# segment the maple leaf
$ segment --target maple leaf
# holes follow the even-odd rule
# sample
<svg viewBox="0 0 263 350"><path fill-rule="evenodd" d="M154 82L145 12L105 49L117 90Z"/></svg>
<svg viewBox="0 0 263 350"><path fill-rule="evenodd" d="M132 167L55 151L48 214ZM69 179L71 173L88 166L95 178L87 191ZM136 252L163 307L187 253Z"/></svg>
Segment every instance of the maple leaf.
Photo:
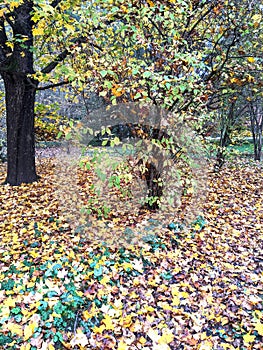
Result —
<svg viewBox="0 0 263 350"><path fill-rule="evenodd" d="M246 333L248 334L243 335L243 339L246 344L248 344L254 342L255 338L255 336L250 334L251 333Z"/></svg>
<svg viewBox="0 0 263 350"><path fill-rule="evenodd" d="M259 335L263 336L263 322L262 324L259 320L255 325L255 328Z"/></svg>
<svg viewBox="0 0 263 350"><path fill-rule="evenodd" d="M105 315L103 320L101 322L105 325L105 329L108 330L114 330L114 325L113 325L111 317L109 315Z"/></svg>
<svg viewBox="0 0 263 350"><path fill-rule="evenodd" d="M23 330L21 325L15 323L9 322L8 322L6 326L6 328L10 331L12 332L10 333L16 334L21 337L23 334Z"/></svg>
<svg viewBox="0 0 263 350"><path fill-rule="evenodd" d="M119 342L117 350L128 350L129 348L129 347L123 340L119 340L121 341Z"/></svg>
<svg viewBox="0 0 263 350"><path fill-rule="evenodd" d="M24 339L25 341L29 339L34 333L36 329L38 326L39 325L35 322L32 322L30 323L24 327Z"/></svg>
<svg viewBox="0 0 263 350"><path fill-rule="evenodd" d="M3 306L8 307L15 307L16 305L16 300L10 297L9 297L4 301Z"/></svg>
<svg viewBox="0 0 263 350"><path fill-rule="evenodd" d="M168 329L164 329L162 335L158 341L159 344L167 344L171 343L174 339L174 335L173 332Z"/></svg>

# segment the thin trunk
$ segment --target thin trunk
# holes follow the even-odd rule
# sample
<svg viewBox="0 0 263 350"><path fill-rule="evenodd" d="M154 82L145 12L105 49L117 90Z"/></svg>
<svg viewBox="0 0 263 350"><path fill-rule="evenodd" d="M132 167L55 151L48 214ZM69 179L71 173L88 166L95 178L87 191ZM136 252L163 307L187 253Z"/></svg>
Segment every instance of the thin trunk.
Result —
<svg viewBox="0 0 263 350"><path fill-rule="evenodd" d="M254 160L259 161L261 160L262 145L262 141L263 121L262 110L259 106L257 101L254 101L256 102L250 104L250 115L251 129L253 137L254 153Z"/></svg>
<svg viewBox="0 0 263 350"><path fill-rule="evenodd" d="M220 140L220 142L216 156L216 162L214 168L215 172L219 169L221 169L225 162L226 154L226 148L230 143L231 142L230 138L230 134L233 126L235 122L234 117L234 109L235 103L232 103L230 107L228 115L225 118L223 117L221 129Z"/></svg>

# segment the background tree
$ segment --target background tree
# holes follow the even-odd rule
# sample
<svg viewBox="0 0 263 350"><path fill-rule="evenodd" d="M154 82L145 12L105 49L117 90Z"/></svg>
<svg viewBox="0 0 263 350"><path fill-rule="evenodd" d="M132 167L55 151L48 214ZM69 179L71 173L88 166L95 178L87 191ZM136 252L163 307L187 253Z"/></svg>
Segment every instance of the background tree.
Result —
<svg viewBox="0 0 263 350"><path fill-rule="evenodd" d="M228 15L229 20L221 25L219 30L220 34L214 56L220 55L224 47L228 46L230 50L226 50L226 57L220 73L212 79L212 92L210 96L208 107L218 111L219 119L219 131L220 139L219 141L215 167L219 168L224 164L226 153L226 148L231 139L231 134L239 124L242 119L249 119L249 106L248 101L251 100L251 93L256 94L258 99L262 101L262 56L259 49L262 38L262 27L260 23L262 20L262 8L258 2L235 1L231 6L233 10ZM209 62L212 71L213 62ZM221 35L225 32L230 35ZM233 43L229 47L229 42ZM232 27L232 31L228 30ZM244 5L240 6L241 2Z"/></svg>
<svg viewBox="0 0 263 350"><path fill-rule="evenodd" d="M6 182L12 185L18 185L23 182L29 183L37 180L35 161L34 118L34 110L36 91L62 85L68 82L67 77L64 81L60 80L62 72L67 73L62 63L66 58L82 40L79 36L81 28L79 22L78 12L81 7L81 1L65 1L55 0L48 3L42 0L36 1L21 0L16 2L8 1L1 5L0 14L0 74L3 79L5 88L6 113L7 123L7 159L8 165ZM39 74L51 83L39 86L40 81ZM73 5L75 18L71 11ZM54 71L60 64L60 70ZM51 72L54 72L52 77Z"/></svg>

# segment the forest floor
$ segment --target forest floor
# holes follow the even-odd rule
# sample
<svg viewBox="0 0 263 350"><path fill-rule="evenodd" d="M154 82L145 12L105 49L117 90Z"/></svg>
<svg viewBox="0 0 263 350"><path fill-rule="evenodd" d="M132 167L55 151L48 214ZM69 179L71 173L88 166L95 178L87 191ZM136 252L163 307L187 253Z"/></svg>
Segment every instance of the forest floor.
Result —
<svg viewBox="0 0 263 350"><path fill-rule="evenodd" d="M242 161L226 165L219 174L210 173L201 210L203 215L187 228L178 229L172 212L164 216L162 212L151 213L139 211L121 216L121 211L104 219L91 212L89 225L87 229L74 225L74 220L69 221L60 204L61 199L70 207L66 200L67 194L61 192L61 198L56 197L59 164L51 157L41 157L38 161L39 182L15 187L0 184L0 348L28 350L41 349L108 349L125 350L142 349L146 350L187 349L211 350L240 349L262 349L263 336L263 167L259 163ZM69 183L61 176L64 186L74 193L74 179ZM6 166L0 164L0 183L4 181ZM127 239L121 242L121 234ZM74 210L69 212L74 216Z"/></svg>

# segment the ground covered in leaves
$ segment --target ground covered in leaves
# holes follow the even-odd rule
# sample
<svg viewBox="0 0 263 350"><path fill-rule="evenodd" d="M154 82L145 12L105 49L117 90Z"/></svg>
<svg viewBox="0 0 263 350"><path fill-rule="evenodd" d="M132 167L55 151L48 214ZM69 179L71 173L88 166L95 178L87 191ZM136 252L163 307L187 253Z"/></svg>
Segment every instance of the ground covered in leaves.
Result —
<svg viewBox="0 0 263 350"><path fill-rule="evenodd" d="M74 232L59 211L57 200L54 196L54 161L48 158L42 160L38 170L42 178L38 183L13 187L1 185L0 230L0 349L108 349L125 350L142 349L146 350L187 349L213 350L230 349L262 349L263 338L263 270L262 266L263 230L263 169L258 163L229 165L219 174L211 174L203 211L204 219L197 221L191 229L180 229L176 224L148 214L137 222L148 222L143 238L135 244L113 245L89 237L81 232ZM132 219L131 227L125 229L136 230L136 220ZM4 180L5 166L1 165L1 181Z"/></svg>

